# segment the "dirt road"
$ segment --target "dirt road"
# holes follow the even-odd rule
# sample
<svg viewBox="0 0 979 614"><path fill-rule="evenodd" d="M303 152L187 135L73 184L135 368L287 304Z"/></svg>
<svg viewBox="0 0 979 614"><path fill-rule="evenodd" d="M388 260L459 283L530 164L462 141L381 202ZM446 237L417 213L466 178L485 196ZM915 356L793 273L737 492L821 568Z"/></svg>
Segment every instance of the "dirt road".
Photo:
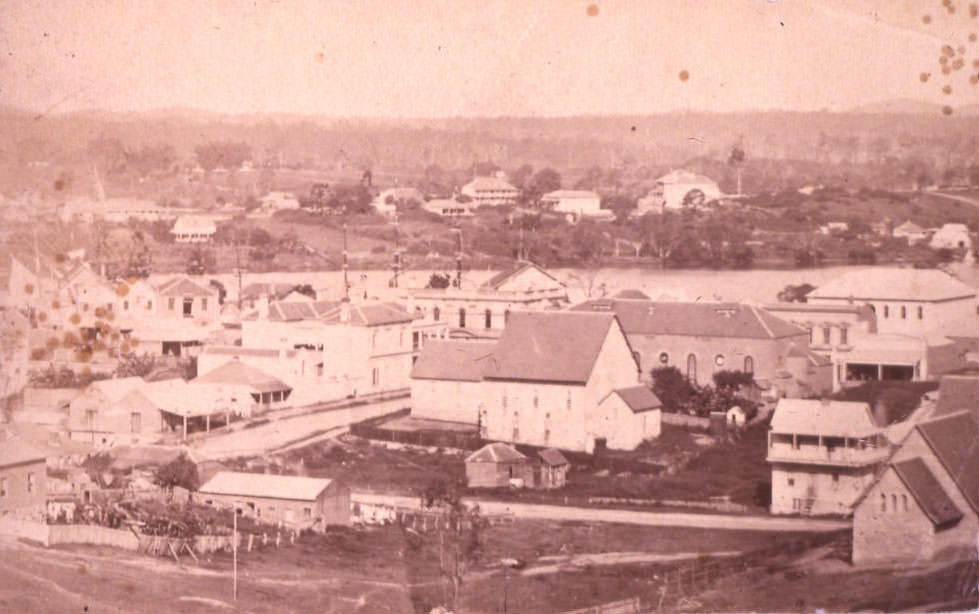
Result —
<svg viewBox="0 0 979 614"><path fill-rule="evenodd" d="M517 518L589 522L603 522L658 526L669 526L703 528L766 531L834 531L851 527L849 521L805 518L683 513L590 508L466 499L470 503L478 503L483 513L491 515L513 513ZM355 492L350 496L353 502L384 504L410 508L419 506L419 498L393 495Z"/></svg>

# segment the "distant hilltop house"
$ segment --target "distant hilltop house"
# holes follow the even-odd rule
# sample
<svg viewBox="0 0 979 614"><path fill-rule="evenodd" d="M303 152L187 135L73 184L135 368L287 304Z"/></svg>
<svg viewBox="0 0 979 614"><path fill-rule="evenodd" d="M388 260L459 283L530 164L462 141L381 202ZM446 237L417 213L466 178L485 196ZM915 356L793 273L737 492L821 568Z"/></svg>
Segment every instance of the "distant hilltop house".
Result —
<svg viewBox="0 0 979 614"><path fill-rule="evenodd" d="M909 220L893 228L892 235L897 238L903 238L907 239L908 243L913 245L919 243L928 239L930 233L922 227Z"/></svg>
<svg viewBox="0 0 979 614"><path fill-rule="evenodd" d="M654 187L645 198L639 200L636 214L641 215L648 212L661 212L665 210L677 210L689 207L699 207L720 198L722 194L717 183L708 177L685 170L674 170L658 179Z"/></svg>
<svg viewBox="0 0 979 614"><path fill-rule="evenodd" d="M964 249L971 250L973 243L968 227L964 224L956 223L948 223L939 228L932 236L929 245L934 249Z"/></svg>
<svg viewBox="0 0 979 614"><path fill-rule="evenodd" d="M477 177L462 187L460 193L472 199L476 206L503 206L515 204L520 193L518 189L499 176L491 177Z"/></svg>
<svg viewBox="0 0 979 614"><path fill-rule="evenodd" d="M374 199L371 204L379 214L387 216L393 216L398 210L399 206L403 207L409 203L414 203L419 206L425 203L425 198L421 191L415 188L409 187L393 187L381 191Z"/></svg>
<svg viewBox="0 0 979 614"><path fill-rule="evenodd" d="M300 205L299 201L293 194L279 191L271 191L260 199L260 209L265 213L271 215L278 211L299 209Z"/></svg>
<svg viewBox="0 0 979 614"><path fill-rule="evenodd" d="M212 240L216 230L216 226L213 219L204 216L184 215L177 219L171 231L176 242L191 243L208 242Z"/></svg>
<svg viewBox="0 0 979 614"><path fill-rule="evenodd" d="M610 211L601 208L601 198L596 192L584 190L556 190L543 195L540 200L541 208L564 214L574 221L583 218L614 218L614 214Z"/></svg>

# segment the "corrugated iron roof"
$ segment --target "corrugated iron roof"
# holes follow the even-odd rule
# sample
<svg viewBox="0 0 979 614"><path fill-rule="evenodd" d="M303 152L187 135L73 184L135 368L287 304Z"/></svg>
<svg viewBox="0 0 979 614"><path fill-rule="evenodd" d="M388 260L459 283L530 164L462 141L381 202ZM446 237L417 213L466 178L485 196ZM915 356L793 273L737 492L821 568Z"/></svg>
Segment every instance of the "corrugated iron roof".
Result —
<svg viewBox="0 0 979 614"><path fill-rule="evenodd" d="M771 430L778 433L808 435L817 435L839 437L863 437L883 432L874 420L870 406L866 403L856 402L781 398L778 402L771 421Z"/></svg>
<svg viewBox="0 0 979 614"><path fill-rule="evenodd" d="M459 340L429 340L423 347L411 373L412 379L427 379L457 381L481 381L487 358L491 355L496 345L495 341Z"/></svg>
<svg viewBox="0 0 979 614"><path fill-rule="evenodd" d="M615 326L615 315L608 313L599 313L546 311L542 312L512 312L492 355L487 361L484 375L487 379L573 383L582 384L587 382L611 326Z"/></svg>
<svg viewBox="0 0 979 614"><path fill-rule="evenodd" d="M760 308L740 303L674 302L663 302L629 299L593 299L571 308L577 311L612 312L616 314L626 334L694 336L771 339L807 335L806 331L775 316Z"/></svg>
<svg viewBox="0 0 979 614"><path fill-rule="evenodd" d="M962 518L963 514L949 497L937 479L919 456L909 460L890 465L935 526L942 526L951 524Z"/></svg>
<svg viewBox="0 0 979 614"><path fill-rule="evenodd" d="M526 457L511 446L505 443L495 442L484 446L466 458L466 462L482 462L493 463L526 461Z"/></svg>
<svg viewBox="0 0 979 614"><path fill-rule="evenodd" d="M259 393L291 390L290 386L278 379L242 362L233 360L191 381L190 384L227 384L247 386Z"/></svg>
<svg viewBox="0 0 979 614"><path fill-rule="evenodd" d="M569 462L560 451L554 448L548 448L538 452L538 455L543 462L553 467L565 466L569 464Z"/></svg>
<svg viewBox="0 0 979 614"><path fill-rule="evenodd" d="M923 269L882 268L869 270L852 271L814 290L809 294L809 298L821 298L869 300L934 301L972 297L976 296L977 290L940 270Z"/></svg>
<svg viewBox="0 0 979 614"><path fill-rule="evenodd" d="M158 293L164 296L180 296L217 297L216 291L198 284L186 277L178 277L165 282L157 287Z"/></svg>
<svg viewBox="0 0 979 614"><path fill-rule="evenodd" d="M634 413L638 413L651 410L662 407L662 403L658 397L646 386L641 384L635 386L614 390L613 393L618 395Z"/></svg>
<svg viewBox="0 0 979 614"><path fill-rule="evenodd" d="M198 489L200 494L224 495L305 501L314 501L333 481L329 479L308 477L223 471L216 474L207 482Z"/></svg>

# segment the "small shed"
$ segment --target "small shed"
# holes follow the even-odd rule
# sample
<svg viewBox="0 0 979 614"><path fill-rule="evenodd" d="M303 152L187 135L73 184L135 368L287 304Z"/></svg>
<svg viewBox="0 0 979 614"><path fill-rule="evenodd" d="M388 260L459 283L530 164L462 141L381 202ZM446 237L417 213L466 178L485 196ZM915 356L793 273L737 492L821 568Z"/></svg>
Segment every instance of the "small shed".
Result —
<svg viewBox="0 0 979 614"><path fill-rule="evenodd" d="M534 476L533 467L528 458L509 445L500 442L487 444L469 456L465 461L467 482L469 488L487 488L506 487L510 485L512 480L522 480L524 484L532 485Z"/></svg>
<svg viewBox="0 0 979 614"><path fill-rule="evenodd" d="M552 448L548 448L540 451L538 455L540 461L539 468L539 477L535 487L545 489L554 489L563 487L567 482L567 474L570 464L564 455L556 449Z"/></svg>
<svg viewBox="0 0 979 614"><path fill-rule="evenodd" d="M747 414L744 409L737 405L736 405L727 410L726 415L727 426L730 428L741 428L747 423Z"/></svg>
<svg viewBox="0 0 979 614"><path fill-rule="evenodd" d="M233 507L238 514L249 516L261 522L278 523L294 528L310 528L321 530L327 525L350 525L350 490L332 479L265 474L254 474L242 472L223 471L216 474L198 490L198 497L204 504L225 507Z"/></svg>

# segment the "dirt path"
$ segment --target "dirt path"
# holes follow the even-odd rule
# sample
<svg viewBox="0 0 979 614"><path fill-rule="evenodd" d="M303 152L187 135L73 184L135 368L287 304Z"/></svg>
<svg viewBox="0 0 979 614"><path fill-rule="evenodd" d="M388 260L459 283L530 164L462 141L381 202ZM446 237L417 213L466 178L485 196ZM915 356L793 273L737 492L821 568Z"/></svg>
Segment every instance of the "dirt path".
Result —
<svg viewBox="0 0 979 614"><path fill-rule="evenodd" d="M652 512L632 510L589 508L467 499L467 503L478 503L483 513L493 515L512 514L518 518L591 522L621 523L654 526L670 526L721 529L771 531L834 531L851 527L849 521L791 517L726 515L722 514L702 514L671 512ZM410 508L419 507L419 498L394 495L354 492L351 496L352 501L366 503L384 504Z"/></svg>

